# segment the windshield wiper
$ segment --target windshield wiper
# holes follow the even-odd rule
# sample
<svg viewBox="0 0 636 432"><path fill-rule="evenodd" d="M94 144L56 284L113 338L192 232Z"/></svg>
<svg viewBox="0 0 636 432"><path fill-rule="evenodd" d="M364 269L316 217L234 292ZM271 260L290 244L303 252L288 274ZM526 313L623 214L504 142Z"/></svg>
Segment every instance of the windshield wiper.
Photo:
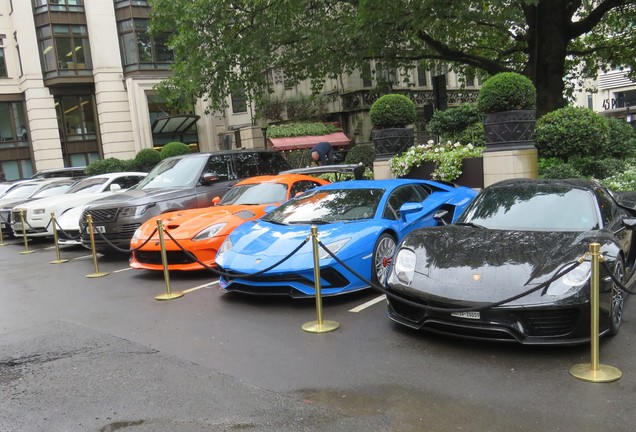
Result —
<svg viewBox="0 0 636 432"><path fill-rule="evenodd" d="M458 225L468 226L481 229L487 229L486 227L472 222L459 222L455 224Z"/></svg>
<svg viewBox="0 0 636 432"><path fill-rule="evenodd" d="M290 225L293 224L297 224L316 225L321 225L328 224L331 222L321 219L312 219L308 221L294 221L289 223Z"/></svg>

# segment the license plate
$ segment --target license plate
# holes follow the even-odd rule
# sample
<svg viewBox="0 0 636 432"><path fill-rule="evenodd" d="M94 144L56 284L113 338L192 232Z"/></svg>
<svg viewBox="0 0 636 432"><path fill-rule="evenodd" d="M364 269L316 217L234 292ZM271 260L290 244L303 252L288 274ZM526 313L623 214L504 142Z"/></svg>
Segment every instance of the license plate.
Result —
<svg viewBox="0 0 636 432"><path fill-rule="evenodd" d="M102 233L102 235L106 231L104 226L93 226L93 232L96 233Z"/></svg>
<svg viewBox="0 0 636 432"><path fill-rule="evenodd" d="M480 312L455 312L450 314L452 315L450 316L456 317L470 319L480 319Z"/></svg>

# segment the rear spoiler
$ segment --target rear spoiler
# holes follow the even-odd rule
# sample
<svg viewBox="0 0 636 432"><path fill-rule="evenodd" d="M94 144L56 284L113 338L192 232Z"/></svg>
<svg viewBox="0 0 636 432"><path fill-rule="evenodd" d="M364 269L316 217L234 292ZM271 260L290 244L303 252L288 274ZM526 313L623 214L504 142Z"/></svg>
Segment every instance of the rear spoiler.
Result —
<svg viewBox="0 0 636 432"><path fill-rule="evenodd" d="M352 175L357 179L363 179L363 176L365 169L364 165L360 164L343 164L339 165L324 165L293 169L279 172L282 174L303 174L307 175L326 174L347 174Z"/></svg>

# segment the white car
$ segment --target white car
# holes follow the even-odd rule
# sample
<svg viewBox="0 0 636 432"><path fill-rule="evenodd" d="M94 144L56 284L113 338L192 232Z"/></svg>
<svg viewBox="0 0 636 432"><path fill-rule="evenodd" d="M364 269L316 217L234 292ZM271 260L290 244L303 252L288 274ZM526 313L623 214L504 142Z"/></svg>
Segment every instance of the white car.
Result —
<svg viewBox="0 0 636 432"><path fill-rule="evenodd" d="M78 206L67 211L57 219L56 231L59 245L81 245L80 228L80 220L84 207L85 206Z"/></svg>
<svg viewBox="0 0 636 432"><path fill-rule="evenodd" d="M145 177L147 173L141 172L120 172L93 176L81 180L68 189L64 194L18 205L13 208L11 217L14 235L22 235L23 229L20 219L20 211L25 222L24 233L30 237L42 237L53 236L54 230L51 221L51 214L55 215L56 219L73 208L82 207L89 202L116 192L125 190L135 185Z"/></svg>
<svg viewBox="0 0 636 432"><path fill-rule="evenodd" d="M69 178L53 178L49 179L44 179L23 181L15 185L0 198L0 225L3 235L12 236L13 234L11 217L13 208L27 202L33 201L65 193L77 180Z"/></svg>

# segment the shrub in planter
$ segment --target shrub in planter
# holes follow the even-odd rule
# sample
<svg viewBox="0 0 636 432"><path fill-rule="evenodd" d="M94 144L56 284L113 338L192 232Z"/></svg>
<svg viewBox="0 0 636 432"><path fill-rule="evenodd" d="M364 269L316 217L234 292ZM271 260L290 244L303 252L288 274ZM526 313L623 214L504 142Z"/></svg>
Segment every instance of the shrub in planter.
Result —
<svg viewBox="0 0 636 432"><path fill-rule="evenodd" d="M566 161L573 156L591 156L599 158L605 157L609 144L609 127L604 118L589 109L569 106L551 112L538 119L535 129L535 142L540 157L556 157Z"/></svg>
<svg viewBox="0 0 636 432"><path fill-rule="evenodd" d="M601 159L593 157L580 157L571 157L567 162L585 177L591 177L597 179L603 179L619 173L625 170L628 164L623 160L614 158L603 158Z"/></svg>
<svg viewBox="0 0 636 432"><path fill-rule="evenodd" d="M357 164L361 163L367 167L372 168L373 166L373 162L375 159L375 149L372 145L366 144L359 144L352 147L348 152L345 158L344 162L347 164Z"/></svg>
<svg viewBox="0 0 636 432"><path fill-rule="evenodd" d="M454 141L456 137L464 132L468 128L477 123L481 123L482 119L482 115L475 104L463 104L455 108L450 108L446 110L436 110L427 125L428 131L443 138Z"/></svg>
<svg viewBox="0 0 636 432"><path fill-rule="evenodd" d="M482 84L478 98L478 108L484 115L484 127L488 151L499 150L513 150L534 148L533 139L533 133L535 121L536 89L530 80L526 77L517 73L507 72L494 75Z"/></svg>
<svg viewBox="0 0 636 432"><path fill-rule="evenodd" d="M172 143L165 144L162 148L160 152L161 159L166 159L166 158L180 155L189 154L191 149L185 144L180 142L170 142Z"/></svg>
<svg viewBox="0 0 636 432"><path fill-rule="evenodd" d="M495 75L486 80L481 86L478 97L478 107L481 112L486 114L505 111L518 110L534 110L536 107L536 90L534 85L529 78L514 72L503 72Z"/></svg>
<svg viewBox="0 0 636 432"><path fill-rule="evenodd" d="M623 158L629 156L634 155L636 151L636 132L630 124L622 120L615 118L607 118L609 129L609 145L607 151L607 156L612 157Z"/></svg>
<svg viewBox="0 0 636 432"><path fill-rule="evenodd" d="M387 159L391 156L399 153L412 146L414 142L414 137L413 130L405 127L414 122L416 118L416 109L415 105L408 97L398 94L387 94L377 99L370 108L370 119L375 128L372 133L373 140L376 152L376 157L383 159Z"/></svg>
<svg viewBox="0 0 636 432"><path fill-rule="evenodd" d="M558 160L562 163L550 165L539 169L539 178L556 179L578 178L582 177L581 173L577 170L572 165L565 162Z"/></svg>
<svg viewBox="0 0 636 432"><path fill-rule="evenodd" d="M135 159L138 167L143 170L149 172L155 165L161 161L161 156L159 152L153 149L147 148L141 150L136 154Z"/></svg>
<svg viewBox="0 0 636 432"><path fill-rule="evenodd" d="M416 108L414 103L406 96L399 94L389 94L381 96L372 105L369 113L372 124L377 128L381 129L388 128L403 128L410 124L414 123L416 116Z"/></svg>
<svg viewBox="0 0 636 432"><path fill-rule="evenodd" d="M90 163L86 168L86 175L91 176L101 174L128 171L124 161L116 158L106 158L108 159L96 160Z"/></svg>

